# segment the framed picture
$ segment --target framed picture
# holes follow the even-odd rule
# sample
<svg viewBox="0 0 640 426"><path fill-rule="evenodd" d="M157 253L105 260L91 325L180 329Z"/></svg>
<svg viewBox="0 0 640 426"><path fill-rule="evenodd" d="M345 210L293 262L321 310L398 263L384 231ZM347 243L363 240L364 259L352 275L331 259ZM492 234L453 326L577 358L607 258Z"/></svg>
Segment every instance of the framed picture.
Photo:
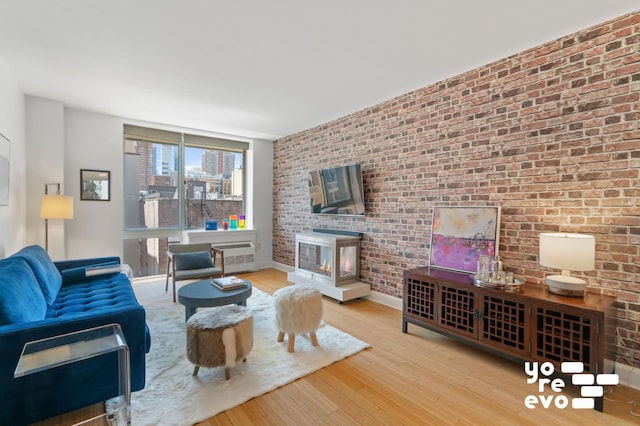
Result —
<svg viewBox="0 0 640 426"><path fill-rule="evenodd" d="M97 201L110 201L110 171L80 169L80 180L81 190L80 199L82 200Z"/></svg>
<svg viewBox="0 0 640 426"><path fill-rule="evenodd" d="M429 266L463 272L476 273L478 260L481 255L487 255L491 259L498 255L500 220L500 207L487 206L481 207L444 207L434 206Z"/></svg>
<svg viewBox="0 0 640 426"><path fill-rule="evenodd" d="M0 206L4 206L9 205L9 189L10 167L10 140L0 133Z"/></svg>

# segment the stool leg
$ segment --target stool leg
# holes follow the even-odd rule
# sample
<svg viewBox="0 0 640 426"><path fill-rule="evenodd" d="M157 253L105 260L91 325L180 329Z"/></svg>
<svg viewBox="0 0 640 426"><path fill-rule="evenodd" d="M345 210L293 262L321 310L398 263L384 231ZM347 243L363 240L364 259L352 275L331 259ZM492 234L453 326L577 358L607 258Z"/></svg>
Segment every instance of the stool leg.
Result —
<svg viewBox="0 0 640 426"><path fill-rule="evenodd" d="M225 376L226 380L230 380L230 371L229 367L225 367Z"/></svg>
<svg viewBox="0 0 640 426"><path fill-rule="evenodd" d="M311 341L313 346L318 346L318 342L317 337L315 332L311 332L310 335Z"/></svg>
<svg viewBox="0 0 640 426"><path fill-rule="evenodd" d="M289 333L288 336L288 344L287 351L291 353L294 352L295 338L295 333Z"/></svg>
<svg viewBox="0 0 640 426"><path fill-rule="evenodd" d="M285 333L281 331L280 331L278 335L277 342L281 342L284 341L284 337Z"/></svg>
<svg viewBox="0 0 640 426"><path fill-rule="evenodd" d="M195 365L194 370L192 374L192 376L197 376L199 370L199 366L197 365Z"/></svg>

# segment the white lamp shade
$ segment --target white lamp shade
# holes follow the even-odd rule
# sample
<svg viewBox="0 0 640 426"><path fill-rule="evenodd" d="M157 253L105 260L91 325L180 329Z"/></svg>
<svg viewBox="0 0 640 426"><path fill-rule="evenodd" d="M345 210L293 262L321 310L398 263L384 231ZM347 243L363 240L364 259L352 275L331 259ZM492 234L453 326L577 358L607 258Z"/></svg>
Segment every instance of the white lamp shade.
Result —
<svg viewBox="0 0 640 426"><path fill-rule="evenodd" d="M73 196L53 195L43 195L42 201L41 203L40 218L45 219L73 219Z"/></svg>
<svg viewBox="0 0 640 426"><path fill-rule="evenodd" d="M539 261L540 265L552 268L568 271L589 271L595 269L595 237L591 235L568 233L542 233L540 236L540 254Z"/></svg>

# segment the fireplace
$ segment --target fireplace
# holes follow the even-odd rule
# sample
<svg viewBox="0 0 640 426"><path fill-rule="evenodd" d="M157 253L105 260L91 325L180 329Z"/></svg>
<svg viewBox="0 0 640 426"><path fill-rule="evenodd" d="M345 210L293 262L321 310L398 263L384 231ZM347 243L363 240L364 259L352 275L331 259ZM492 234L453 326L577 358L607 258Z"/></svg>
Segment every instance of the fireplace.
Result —
<svg viewBox="0 0 640 426"><path fill-rule="evenodd" d="M296 246L295 271L288 274L289 281L300 284L310 284L316 287L324 294L341 302L368 295L370 290L369 285L359 282L360 274L360 233L319 230L309 232L296 234Z"/></svg>

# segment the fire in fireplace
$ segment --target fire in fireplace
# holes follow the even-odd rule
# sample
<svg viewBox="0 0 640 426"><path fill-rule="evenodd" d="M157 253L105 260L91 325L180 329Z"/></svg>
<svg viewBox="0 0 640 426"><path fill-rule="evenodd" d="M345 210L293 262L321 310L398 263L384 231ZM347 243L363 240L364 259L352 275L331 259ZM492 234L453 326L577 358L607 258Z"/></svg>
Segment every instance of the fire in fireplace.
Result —
<svg viewBox="0 0 640 426"><path fill-rule="evenodd" d="M356 253L355 247L342 247L340 255L340 269L338 272L339 276L347 276L349 277L356 276L356 268L353 266L357 263L354 260ZM314 265L314 261L306 264L302 258L301 260L300 268L316 272L323 273L328 276L330 276L332 271L332 259L330 251L327 250L328 254L326 255L321 254L321 263ZM306 250L300 250L303 251L310 251L307 247Z"/></svg>

